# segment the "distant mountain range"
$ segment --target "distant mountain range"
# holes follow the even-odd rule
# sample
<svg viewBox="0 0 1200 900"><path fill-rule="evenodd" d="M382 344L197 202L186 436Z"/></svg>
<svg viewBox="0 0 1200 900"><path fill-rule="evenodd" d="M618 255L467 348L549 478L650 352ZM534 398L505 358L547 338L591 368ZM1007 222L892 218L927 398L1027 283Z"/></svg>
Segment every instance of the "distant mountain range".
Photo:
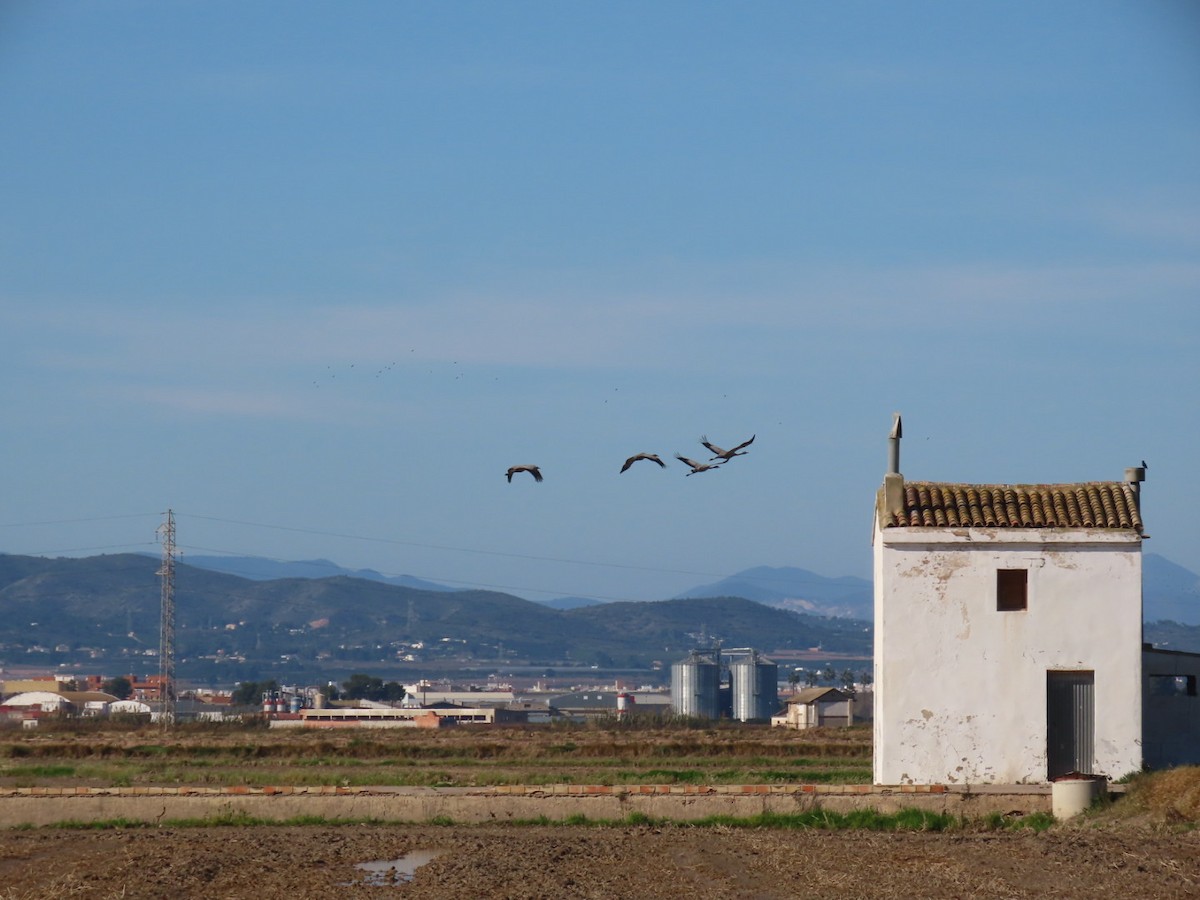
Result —
<svg viewBox="0 0 1200 900"><path fill-rule="evenodd" d="M347 569L325 559L298 561L280 561L258 557L240 556L189 556L180 560L188 565L207 570L228 574L255 581L289 578L312 578L349 577L429 591L450 591L461 590L408 575L388 576L371 569Z"/></svg>
<svg viewBox="0 0 1200 900"><path fill-rule="evenodd" d="M853 577L827 578L804 569L757 567L740 572L718 582L693 588L679 595L681 597L740 596L773 606L811 614L871 620L873 616L873 587L871 581ZM1200 626L1200 576L1155 553L1143 553L1143 618L1145 622L1169 621L1188 626Z"/></svg>
<svg viewBox="0 0 1200 900"><path fill-rule="evenodd" d="M869 580L851 576L829 578L801 568L761 566L740 571L722 580L683 591L674 598L740 597L770 606L812 615L867 620L873 619L873 586ZM460 590L408 575L386 576L370 569L347 569L325 559L286 562L250 557L196 556L185 559L188 565L250 579L351 577L422 590L448 592ZM1200 576L1156 553L1143 554L1143 617L1146 622L1170 621L1189 626L1200 626ZM607 602L585 597L564 597L546 601L534 601L553 609L569 610Z"/></svg>
<svg viewBox="0 0 1200 900"><path fill-rule="evenodd" d="M752 647L765 653L822 650L866 661L871 654L870 584L861 578L828 579L803 569L758 567L663 601L591 603L585 598L565 598L541 604L493 591L455 590L413 578L420 588L362 569L353 576L326 560L287 564L251 558L216 558L222 566L256 574L254 578L201 568L207 557L178 563L176 581L176 656L181 677L219 681L301 678L377 669L483 666L643 669L671 664L694 647L720 641L725 647ZM113 674L156 670L161 599L158 558L138 553L55 559L0 554L0 667L90 668ZM1194 573L1151 553L1145 556L1145 640L1174 649L1200 652L1200 581Z"/></svg>
<svg viewBox="0 0 1200 900"><path fill-rule="evenodd" d="M299 676L294 673L363 671L363 663L378 667L454 665L623 668L638 669L669 665L698 645L718 641L727 647L752 647L767 653L821 648L857 659L870 658L870 623L799 614L732 597L613 603L559 610L499 592L427 590L349 576L255 580L180 563L176 567L176 657L181 677L238 680ZM0 666L100 667L118 673L156 669L161 601L157 558L140 554L118 554L76 559L0 555Z"/></svg>
<svg viewBox="0 0 1200 900"><path fill-rule="evenodd" d="M788 567L776 568L761 566L740 572L720 581L696 587L676 595L674 599L725 597L739 597L780 608L813 615L870 620L873 615L872 582L856 577L827 578L804 569ZM423 590L448 592L462 590L408 575L388 576L371 569L347 569L327 560L282 561L242 556L189 556L183 561L192 566L252 580L271 580L283 578L310 578L349 577ZM612 602L576 596L534 602L554 609L567 610Z"/></svg>
<svg viewBox="0 0 1200 900"><path fill-rule="evenodd" d="M676 596L683 598L722 596L738 596L776 607L817 615L867 620L873 619L873 586L871 581L851 576L828 578L801 568L760 566L742 571L720 581L695 587Z"/></svg>
<svg viewBox="0 0 1200 900"><path fill-rule="evenodd" d="M1168 621L1191 626L1200 625L1200 576L1156 554L1146 552L1143 556L1143 618L1145 622Z"/></svg>

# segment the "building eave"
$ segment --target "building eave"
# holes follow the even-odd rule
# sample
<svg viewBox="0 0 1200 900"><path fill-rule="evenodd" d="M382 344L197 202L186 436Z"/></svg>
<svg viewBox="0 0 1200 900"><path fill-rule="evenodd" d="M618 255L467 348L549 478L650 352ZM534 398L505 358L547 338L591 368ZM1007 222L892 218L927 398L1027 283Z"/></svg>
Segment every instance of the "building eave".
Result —
<svg viewBox="0 0 1200 900"><path fill-rule="evenodd" d="M879 540L886 546L939 543L948 544L1019 544L1039 546L1050 544L1073 545L1123 545L1140 546L1144 536L1131 530L1072 528L951 528L931 526L910 526L881 529L878 533Z"/></svg>

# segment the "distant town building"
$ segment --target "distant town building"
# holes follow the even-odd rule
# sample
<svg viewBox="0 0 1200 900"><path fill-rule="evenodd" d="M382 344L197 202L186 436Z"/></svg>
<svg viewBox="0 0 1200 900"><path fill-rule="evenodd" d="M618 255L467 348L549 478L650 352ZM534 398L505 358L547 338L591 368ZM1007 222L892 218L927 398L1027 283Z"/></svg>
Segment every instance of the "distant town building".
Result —
<svg viewBox="0 0 1200 900"><path fill-rule="evenodd" d="M0 705L0 718L36 719L46 715L98 716L106 714L108 705L118 699L113 695L96 691L29 691L7 697Z"/></svg>
<svg viewBox="0 0 1200 900"><path fill-rule="evenodd" d="M430 708L412 708L372 706L305 709L298 713L273 716L268 720L271 728L303 727L308 728L438 728L456 725L522 724L527 720L523 712L489 707L462 707L449 704L440 704Z"/></svg>
<svg viewBox="0 0 1200 900"><path fill-rule="evenodd" d="M466 706L502 706L512 703L516 698L512 689L492 690L474 690L447 686L439 687L416 683L403 686L406 694L403 703L408 706L424 706L441 702L448 702Z"/></svg>
<svg viewBox="0 0 1200 900"><path fill-rule="evenodd" d="M545 702L557 716L580 720L604 717L644 716L661 715L670 711L670 698L666 693L649 691L628 691L617 689L596 688L567 692L546 697Z"/></svg>
<svg viewBox="0 0 1200 900"><path fill-rule="evenodd" d="M831 687L813 687L803 689L787 700L784 712L771 718L771 726L805 729L821 727L844 727L854 724L855 697L841 690Z"/></svg>

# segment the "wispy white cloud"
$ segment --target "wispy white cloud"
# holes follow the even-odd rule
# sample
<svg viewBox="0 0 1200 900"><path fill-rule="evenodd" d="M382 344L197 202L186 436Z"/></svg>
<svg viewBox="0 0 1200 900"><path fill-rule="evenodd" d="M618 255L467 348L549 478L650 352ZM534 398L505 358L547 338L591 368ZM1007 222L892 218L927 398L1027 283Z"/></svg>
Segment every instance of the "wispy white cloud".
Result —
<svg viewBox="0 0 1200 900"><path fill-rule="evenodd" d="M847 304L893 327L942 325L1004 324L1016 321L1050 324L1073 321L1082 333L1112 325L1098 318L1100 311L1118 309L1136 301L1150 314L1171 306L1184 293L1200 289L1200 263L1083 264L1032 266L981 263L918 267L868 275L848 282ZM1080 312L1087 312L1096 318L1080 319Z"/></svg>
<svg viewBox="0 0 1200 900"><path fill-rule="evenodd" d="M1161 331L1195 328L1200 312L1190 300L1200 292L1200 262L1029 266L986 263L859 269L848 267L747 267L745 273L696 271L634 291L564 284L540 292L501 288L441 298L436 302L320 305L253 304L219 315L159 309L0 310L0 327L30 338L23 365L60 374L90 388L159 407L208 413L309 418L338 414L312 400L312 387L330 370L355 365L364 377L372 367L431 365L491 366L559 370L671 368L676 371L705 371L729 343L731 333L771 342L801 335L896 341L920 332L989 327L1004 330L1019 322L1073 327L1081 337L1121 325L1135 302L1142 322Z"/></svg>

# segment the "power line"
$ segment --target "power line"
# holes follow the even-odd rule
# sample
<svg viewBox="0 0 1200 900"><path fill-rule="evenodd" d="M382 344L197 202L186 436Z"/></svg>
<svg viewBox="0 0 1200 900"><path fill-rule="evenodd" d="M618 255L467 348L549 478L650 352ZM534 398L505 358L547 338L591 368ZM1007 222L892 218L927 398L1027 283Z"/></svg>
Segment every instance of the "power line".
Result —
<svg viewBox="0 0 1200 900"><path fill-rule="evenodd" d="M398 546L540 562L549 562L602 568L719 579L730 577L725 573L719 573L585 560L564 557L542 556L380 537L195 514L184 514L185 518L271 530ZM430 581L484 588L521 591L560 596L570 594L604 600L629 600L575 591L552 591L544 589L468 581L404 573ZM24 523L0 523L0 527L22 527L40 525L71 524L158 516L162 513L148 513L105 516ZM41 551L27 555L47 555L140 547L158 543L153 541L85 547ZM249 555L244 551L192 547L196 550L240 556ZM794 584L827 584L824 580L789 581ZM769 581L741 575L743 580L766 585ZM295 561L275 558L274 562L291 562Z"/></svg>
<svg viewBox="0 0 1200 900"><path fill-rule="evenodd" d="M558 597L571 595L585 598L615 602L635 602L629 597L615 597L592 593L581 593L571 590L551 590L539 588L470 581L460 579L423 575L417 576L410 573L391 573L374 570L386 578L410 577L439 584L451 584L486 589L545 594L551 596ZM186 545L184 549L190 551L202 551L208 553L219 553L242 558L244 553L223 549ZM261 557L255 556L272 562L296 565L297 561L288 560L272 557Z"/></svg>
<svg viewBox="0 0 1200 900"><path fill-rule="evenodd" d="M436 550L544 562L552 562L636 571L722 579L729 577L727 573L719 573L593 561L560 557L540 556L427 543L314 529L253 522L193 514L185 514L184 518L190 518L216 522L344 539ZM828 584L828 579L795 581L788 580L794 584ZM765 579L743 576L743 580L761 584L770 583ZM238 551L213 551L206 552L224 552L236 555L247 555ZM431 577L426 580L452 581L452 579L436 579ZM289 560L274 559L278 562L288 562ZM468 584L473 582L456 582Z"/></svg>
<svg viewBox="0 0 1200 900"><path fill-rule="evenodd" d="M129 543L113 545L67 548L61 548L52 550L30 551L15 555L36 556L50 556L56 554L61 554L102 550L123 549L153 545L157 546L158 542L154 541L144 541L146 542Z"/></svg>
<svg viewBox="0 0 1200 900"><path fill-rule="evenodd" d="M557 557L539 556L426 543L294 527L227 519L193 514L189 514L184 517L217 522L346 539L463 553L494 556L532 561L565 563L627 570L721 578L726 576L712 573L603 562Z"/></svg>
<svg viewBox="0 0 1200 900"><path fill-rule="evenodd" d="M123 519L157 517L162 514L158 512L146 513L102 516L83 518L11 523L0 523L0 527L28 527L69 524L85 523Z"/></svg>

